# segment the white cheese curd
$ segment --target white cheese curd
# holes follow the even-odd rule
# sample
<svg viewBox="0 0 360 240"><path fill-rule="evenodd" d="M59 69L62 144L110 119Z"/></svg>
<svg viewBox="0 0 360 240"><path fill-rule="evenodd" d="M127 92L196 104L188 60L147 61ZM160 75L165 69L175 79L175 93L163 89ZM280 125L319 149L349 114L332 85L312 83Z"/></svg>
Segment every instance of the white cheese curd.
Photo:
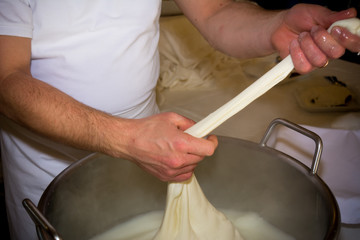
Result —
<svg viewBox="0 0 360 240"><path fill-rule="evenodd" d="M107 231L92 238L89 240L151 240L153 239L161 224L164 212L162 211L155 211L137 216L126 222L115 226ZM294 240L295 238L277 228L270 224L257 214L253 212L241 212L233 210L226 210L220 209L220 211L224 213L227 218L231 220L242 235L243 239L250 240ZM208 229L209 233L214 229ZM225 240L225 238L219 238ZM184 240L189 240L185 238Z"/></svg>
<svg viewBox="0 0 360 240"><path fill-rule="evenodd" d="M181 183L174 183L168 184L167 200L165 212L162 224L154 239L157 240L188 240L192 239L205 240L216 240L220 239L233 240L241 240L243 239L240 234L230 220L228 220L224 214L216 209L208 200L204 194L194 175L188 180Z"/></svg>

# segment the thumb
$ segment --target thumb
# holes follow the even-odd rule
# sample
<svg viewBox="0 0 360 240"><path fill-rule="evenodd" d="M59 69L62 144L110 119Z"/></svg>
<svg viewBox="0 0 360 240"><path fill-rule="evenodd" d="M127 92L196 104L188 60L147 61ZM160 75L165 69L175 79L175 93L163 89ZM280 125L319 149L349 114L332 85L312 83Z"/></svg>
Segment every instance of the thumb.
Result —
<svg viewBox="0 0 360 240"><path fill-rule="evenodd" d="M326 28L326 29L330 27L332 23L333 23L337 21L345 19L352 18L356 17L357 15L356 9L352 8L351 8L337 12L331 12L331 14L319 18L318 20L319 24Z"/></svg>

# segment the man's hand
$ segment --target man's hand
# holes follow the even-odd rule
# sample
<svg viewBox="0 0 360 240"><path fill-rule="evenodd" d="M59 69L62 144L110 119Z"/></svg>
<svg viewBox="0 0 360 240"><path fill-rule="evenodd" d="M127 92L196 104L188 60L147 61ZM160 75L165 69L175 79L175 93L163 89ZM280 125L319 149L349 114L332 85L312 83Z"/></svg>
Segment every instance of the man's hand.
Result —
<svg viewBox="0 0 360 240"><path fill-rule="evenodd" d="M124 148L125 157L131 160L145 170L163 181L183 181L190 178L196 166L205 156L209 156L213 154L218 143L216 137L212 135L206 139L196 138L183 132L195 123L191 120L174 113L163 113L143 119L129 120L128 133L128 138L125 143Z"/></svg>
<svg viewBox="0 0 360 240"><path fill-rule="evenodd" d="M295 68L299 73L306 73L317 67L321 67L325 66L328 60L341 57L347 49L354 52L360 52L360 37L352 34L344 28L338 27L334 28L329 34L327 30L333 22L344 19L356 17L356 9L350 9L339 12L334 12L326 8L317 5L299 4L284 13L283 22L272 36L272 41L275 48L279 50L281 56L284 57L289 54L291 54Z"/></svg>

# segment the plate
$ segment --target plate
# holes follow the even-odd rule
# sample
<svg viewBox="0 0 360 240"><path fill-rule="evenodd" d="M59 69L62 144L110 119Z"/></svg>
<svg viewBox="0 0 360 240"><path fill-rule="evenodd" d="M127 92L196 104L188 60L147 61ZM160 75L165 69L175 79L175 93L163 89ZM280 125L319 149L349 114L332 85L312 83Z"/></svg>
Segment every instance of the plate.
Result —
<svg viewBox="0 0 360 240"><path fill-rule="evenodd" d="M312 78L308 78L304 83L303 81L303 86L295 90L295 97L299 106L303 109L307 111L314 112L325 112L336 111L340 112L349 111L360 111L360 105L358 102L356 94L344 83L340 81L334 76L313 76Z"/></svg>

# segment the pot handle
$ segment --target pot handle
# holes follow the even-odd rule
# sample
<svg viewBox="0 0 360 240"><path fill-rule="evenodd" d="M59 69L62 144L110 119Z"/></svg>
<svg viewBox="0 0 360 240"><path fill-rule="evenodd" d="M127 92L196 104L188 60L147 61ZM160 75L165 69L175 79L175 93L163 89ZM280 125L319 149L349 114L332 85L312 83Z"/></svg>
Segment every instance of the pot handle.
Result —
<svg viewBox="0 0 360 240"><path fill-rule="evenodd" d="M310 173L314 175L316 174L318 169L322 151L323 149L323 144L321 138L315 133L294 123L291 122L284 119L279 118L274 120L273 120L270 124L265 134L260 143L261 146L265 147L267 142L269 139L274 129L277 125L282 125L300 133L314 140L315 144L315 151L310 171Z"/></svg>
<svg viewBox="0 0 360 240"><path fill-rule="evenodd" d="M27 212L30 216L36 226L38 236L40 240L42 240L43 239L40 233L40 229L42 229L46 232L55 240L62 240L62 239L55 229L43 215L35 205L30 199L24 199L22 203Z"/></svg>

